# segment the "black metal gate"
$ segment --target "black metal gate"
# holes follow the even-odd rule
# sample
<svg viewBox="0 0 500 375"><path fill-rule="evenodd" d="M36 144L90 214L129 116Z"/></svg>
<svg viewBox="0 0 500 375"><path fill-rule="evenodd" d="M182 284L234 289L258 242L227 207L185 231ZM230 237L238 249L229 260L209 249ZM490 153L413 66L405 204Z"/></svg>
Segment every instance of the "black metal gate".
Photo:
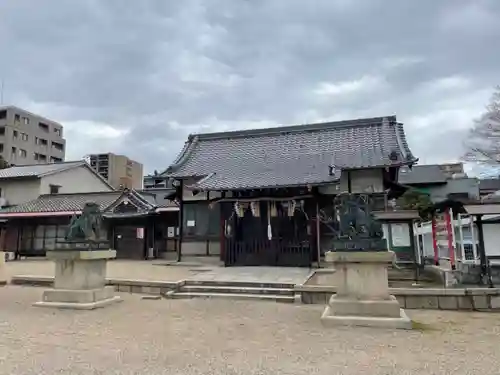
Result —
<svg viewBox="0 0 500 375"><path fill-rule="evenodd" d="M231 239L225 239L225 246L226 251L225 266L281 266L304 267L310 267L311 263L311 248L308 241L296 242L279 239L269 240L256 239L252 241L238 241Z"/></svg>
<svg viewBox="0 0 500 375"><path fill-rule="evenodd" d="M292 217L282 210L278 210L273 217L268 218L268 202L260 202L260 214L257 218L248 209L241 218L234 214L232 205L224 209L225 219L224 254L224 261L226 266L281 266L310 267L312 261L311 230L308 226L310 222L304 213L296 211ZM226 230L228 224L231 230Z"/></svg>

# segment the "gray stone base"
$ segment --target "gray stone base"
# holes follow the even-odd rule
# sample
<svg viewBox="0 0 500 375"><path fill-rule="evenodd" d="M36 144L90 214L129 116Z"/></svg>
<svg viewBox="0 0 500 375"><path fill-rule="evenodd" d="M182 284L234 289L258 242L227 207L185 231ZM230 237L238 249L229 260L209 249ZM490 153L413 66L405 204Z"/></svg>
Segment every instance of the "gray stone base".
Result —
<svg viewBox="0 0 500 375"><path fill-rule="evenodd" d="M121 297L117 296L114 296L114 289L111 285L100 289L81 290L51 289L44 291L42 301L35 303L34 306L41 307L48 307L64 309L90 310L106 306L113 303L122 301Z"/></svg>
<svg viewBox="0 0 500 375"><path fill-rule="evenodd" d="M335 316L352 316L375 317L400 318L400 304L394 296L389 296L389 299L385 300L354 300L340 297L336 295L337 296L332 296L329 303L330 313Z"/></svg>
<svg viewBox="0 0 500 375"><path fill-rule="evenodd" d="M326 327L351 326L397 329L404 329L408 330L412 329L412 323L402 308L400 310L399 317L386 317L364 316L347 316L333 315L333 312L330 306L327 306L321 318L322 324Z"/></svg>

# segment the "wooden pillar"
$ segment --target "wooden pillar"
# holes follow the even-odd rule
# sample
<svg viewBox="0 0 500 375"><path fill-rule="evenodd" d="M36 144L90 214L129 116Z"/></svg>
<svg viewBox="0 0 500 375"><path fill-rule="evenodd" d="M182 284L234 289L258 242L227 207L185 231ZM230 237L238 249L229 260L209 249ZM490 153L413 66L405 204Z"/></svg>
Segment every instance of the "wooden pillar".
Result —
<svg viewBox="0 0 500 375"><path fill-rule="evenodd" d="M179 189L179 221L178 226L179 228L177 252L177 261L180 262L182 258L182 245L183 239L182 241L183 233L183 182L181 179L180 182L178 189Z"/></svg>
<svg viewBox="0 0 500 375"><path fill-rule="evenodd" d="M487 266L487 262L485 249L484 238L483 224L482 219L482 215L477 215L477 219L476 221L478 233L479 248L479 252L481 267L484 275L485 273L486 275Z"/></svg>
<svg viewBox="0 0 500 375"><path fill-rule="evenodd" d="M434 216L432 219L432 239L434 254L434 263L435 265L439 265L439 256L437 240L437 230L436 219Z"/></svg>
<svg viewBox="0 0 500 375"><path fill-rule="evenodd" d="M316 228L316 244L317 256L318 268L321 268L321 247L320 228L319 209L319 204L316 200L316 222L315 220Z"/></svg>
<svg viewBox="0 0 500 375"><path fill-rule="evenodd" d="M420 267L418 259L419 259L419 254L417 254L415 243L414 221L413 220L408 222L409 227L410 243L410 249L414 257L415 275L415 283L418 283L419 279Z"/></svg>

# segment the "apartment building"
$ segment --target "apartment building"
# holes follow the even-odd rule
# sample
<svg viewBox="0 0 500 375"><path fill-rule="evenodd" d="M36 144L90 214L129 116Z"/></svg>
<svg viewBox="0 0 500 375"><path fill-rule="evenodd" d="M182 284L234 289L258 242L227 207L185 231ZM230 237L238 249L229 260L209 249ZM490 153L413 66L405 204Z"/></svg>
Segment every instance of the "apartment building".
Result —
<svg viewBox="0 0 500 375"><path fill-rule="evenodd" d="M111 153L104 153L102 154L95 154L89 155L87 160L92 168L112 186L116 189L121 189L125 188L134 189L142 189L143 185L143 165L124 156Z"/></svg>
<svg viewBox="0 0 500 375"><path fill-rule="evenodd" d="M14 106L0 106L0 156L11 165L25 165L63 162L65 158L66 142L63 136L63 126L58 123Z"/></svg>

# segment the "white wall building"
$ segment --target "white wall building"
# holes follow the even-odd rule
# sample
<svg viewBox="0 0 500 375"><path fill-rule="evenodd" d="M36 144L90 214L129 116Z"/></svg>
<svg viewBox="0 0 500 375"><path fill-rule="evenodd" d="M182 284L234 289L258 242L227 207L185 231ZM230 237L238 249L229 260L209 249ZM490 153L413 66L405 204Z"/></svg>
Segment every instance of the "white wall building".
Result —
<svg viewBox="0 0 500 375"><path fill-rule="evenodd" d="M12 167L0 170L0 206L3 207L15 205L33 200L44 194L64 194L98 192L113 191L112 186L96 173L92 169L88 164L83 161L73 161L60 163L19 166Z"/></svg>

